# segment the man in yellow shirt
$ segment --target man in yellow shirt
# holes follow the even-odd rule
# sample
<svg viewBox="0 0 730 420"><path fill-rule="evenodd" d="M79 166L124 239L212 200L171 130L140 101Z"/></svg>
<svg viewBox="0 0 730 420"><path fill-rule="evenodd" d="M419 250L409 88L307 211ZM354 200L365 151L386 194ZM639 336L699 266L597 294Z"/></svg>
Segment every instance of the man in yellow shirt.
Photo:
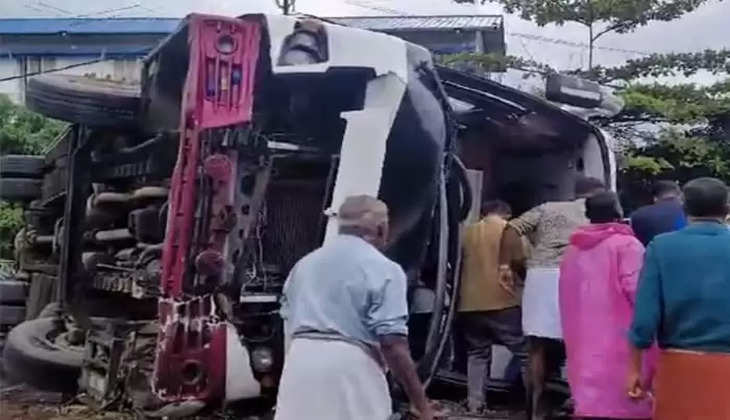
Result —
<svg viewBox="0 0 730 420"><path fill-rule="evenodd" d="M491 362L492 344L503 344L521 361L523 373L527 357L525 339L522 332L520 301L519 295L500 284L499 268L500 246L503 231L511 214L510 206L500 200L485 202L482 206L482 219L466 228L463 235L463 260L460 299L458 309L468 352L467 371L468 393L467 405L470 413L479 413L487 411L486 390ZM518 257L524 255L521 243L515 243L515 249L509 254Z"/></svg>

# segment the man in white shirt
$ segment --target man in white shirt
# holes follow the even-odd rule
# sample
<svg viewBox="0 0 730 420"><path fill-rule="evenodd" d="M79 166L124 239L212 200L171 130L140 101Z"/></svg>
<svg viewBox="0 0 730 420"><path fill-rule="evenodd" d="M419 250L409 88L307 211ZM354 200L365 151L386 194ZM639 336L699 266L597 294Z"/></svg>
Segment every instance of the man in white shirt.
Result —
<svg viewBox="0 0 730 420"><path fill-rule="evenodd" d="M401 267L379 251L386 246L388 235L388 209L383 202L368 196L354 196L345 200L338 213L339 236L303 258L294 266L284 287L281 313L291 339L280 384L275 420L386 420L391 413L391 403L385 372L386 365L400 383L423 420L433 420L433 414L411 357L407 337L406 277Z"/></svg>

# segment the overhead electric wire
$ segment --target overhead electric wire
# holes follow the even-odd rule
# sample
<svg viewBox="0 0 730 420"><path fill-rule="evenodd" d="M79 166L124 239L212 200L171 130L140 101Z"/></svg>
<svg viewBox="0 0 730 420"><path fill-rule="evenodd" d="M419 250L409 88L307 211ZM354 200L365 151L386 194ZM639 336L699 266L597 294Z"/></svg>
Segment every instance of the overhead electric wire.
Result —
<svg viewBox="0 0 730 420"><path fill-rule="evenodd" d="M589 44L558 38L554 38L540 35L516 32L506 32L507 36L517 37L536 41L586 49L591 49ZM368 3L356 0L345 0L346 3L356 6L376 11L384 12L407 16L412 15L400 10L379 6L375 6ZM632 54L638 54L647 56L652 54L650 52L594 45L593 48L597 50L611 51Z"/></svg>
<svg viewBox="0 0 730 420"><path fill-rule="evenodd" d="M99 58L83 62L70 64L65 66L19 75L11 76L0 78L0 82L10 81L48 73L52 73L93 64L106 61L114 60L115 57L107 58L103 53ZM78 26L91 23L93 22L92 17L104 14L118 12L138 8L142 8L150 11L154 11L153 9L142 7L140 3L136 3L126 6L113 8L72 16L65 17L68 19L90 19L88 20L81 20L77 22L73 22L68 26ZM38 5L55 11L69 14L73 14L72 12L55 7L39 0L37 3L31 4L27 1L23 6L27 8L38 11L44 11L36 7ZM139 53L146 53L148 49L139 51ZM110 16L106 16L105 18L110 18Z"/></svg>
<svg viewBox="0 0 730 420"><path fill-rule="evenodd" d="M101 58L80 63L76 63L61 67L47 70L34 72L21 75L11 76L3 78L0 78L0 82L2 82L14 80L29 77L47 73L51 73L65 70L105 61L112 60L112 58Z"/></svg>
<svg viewBox="0 0 730 420"><path fill-rule="evenodd" d="M68 14L74 14L74 13L67 10L63 9L60 8L44 2L42 1L37 1L37 3L36 4L42 7L44 7L48 9L54 10L61 13Z"/></svg>
<svg viewBox="0 0 730 420"><path fill-rule="evenodd" d="M360 7L381 12L396 14L397 15L409 16L412 14L402 11L386 7L373 5L371 4L355 0L345 0L345 3L358 7Z"/></svg>
<svg viewBox="0 0 730 420"><path fill-rule="evenodd" d="M42 9L38 9L39 6L49 10L66 15L65 18L71 19L90 18L111 13L127 10L138 8L143 8L139 2L126 6L118 7L87 13L78 14L68 10L60 8L51 4L39 0L31 5L27 2L23 5L26 7L38 11L43 11ZM149 11L153 9L144 8Z"/></svg>
<svg viewBox="0 0 730 420"><path fill-rule="evenodd" d="M70 64L65 66L60 67L51 69L34 72L21 75L10 76L8 77L0 78L0 82L8 81L25 78L48 73L52 73L69 69L88 65L106 61L115 60L117 57L107 57L103 53L99 58L83 62ZM126 54L142 54L146 53L151 49L146 48L141 50L131 52Z"/></svg>
<svg viewBox="0 0 730 420"><path fill-rule="evenodd" d="M34 6L27 4L22 5L26 8L40 12L45 12L45 10L38 8Z"/></svg>
<svg viewBox="0 0 730 420"><path fill-rule="evenodd" d="M117 12L134 9L140 7L140 3L135 3L135 4L127 6L112 9L108 9L96 12L90 14L78 15L71 18L78 19L90 19L88 20L81 20L74 22L70 23L69 26L80 26L94 22L93 18L98 15ZM96 19L108 19L118 17L118 15L112 15L110 16L104 16Z"/></svg>
<svg viewBox="0 0 730 420"><path fill-rule="evenodd" d="M506 35L544 42L580 48L589 49L591 46L585 43L572 41L558 38L553 38L540 35L514 32L510 32ZM625 53L645 55L651 55L651 52L601 46L595 45L592 47L596 50L601 50Z"/></svg>
<svg viewBox="0 0 730 420"><path fill-rule="evenodd" d="M104 10L91 13L74 16L74 18L88 18L104 14L139 8L141 7L140 3L134 3L134 4L126 6L109 9Z"/></svg>

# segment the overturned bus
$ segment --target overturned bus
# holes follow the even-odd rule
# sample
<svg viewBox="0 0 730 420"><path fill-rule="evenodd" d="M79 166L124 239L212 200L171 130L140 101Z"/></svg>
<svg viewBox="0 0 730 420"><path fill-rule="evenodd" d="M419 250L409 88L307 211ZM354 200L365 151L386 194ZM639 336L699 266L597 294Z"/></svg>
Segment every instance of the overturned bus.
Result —
<svg viewBox="0 0 730 420"><path fill-rule="evenodd" d="M293 263L335 234L338 225L327 213L351 194L369 194L384 200L390 208L391 238L386 253L408 273L414 319L423 319L423 328L414 328L411 339L423 380L431 380L443 367L459 289L460 227L483 199L502 197L519 213L546 200L572 200L575 177L581 173L613 183L614 162L606 137L595 126L543 100L476 76L434 65L428 50L391 36L341 26L314 19L254 14L234 18L193 14L145 58L141 86L62 75L45 75L29 80L26 102L32 110L73 123L45 157L7 156L19 168L26 164L33 170L2 173L4 184L34 182L35 190L6 189L5 199L26 200L26 225L16 240L20 278L30 283L33 299L28 304L28 320L11 330L3 353L8 374L42 388L84 392L91 403L103 406L119 401L158 417L244 399L272 400L284 360L282 322L277 313L282 285Z"/></svg>

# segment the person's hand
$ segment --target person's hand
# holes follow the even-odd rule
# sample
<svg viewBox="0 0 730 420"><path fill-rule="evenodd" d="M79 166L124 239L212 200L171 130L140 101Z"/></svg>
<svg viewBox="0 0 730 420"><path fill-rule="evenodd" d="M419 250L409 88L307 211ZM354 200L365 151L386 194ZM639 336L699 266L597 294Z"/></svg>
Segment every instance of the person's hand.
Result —
<svg viewBox="0 0 730 420"><path fill-rule="evenodd" d="M627 383L627 393L630 398L635 399L641 399L645 397L645 391L641 383L641 376L639 372L632 369L628 374Z"/></svg>
<svg viewBox="0 0 730 420"><path fill-rule="evenodd" d="M512 270L510 266L506 265L501 265L499 268L499 278L498 280L501 287L511 294L515 294L515 277Z"/></svg>
<svg viewBox="0 0 730 420"><path fill-rule="evenodd" d="M435 418L435 411L432 404L429 404L420 414L418 418L418 420L434 420Z"/></svg>
<svg viewBox="0 0 730 420"><path fill-rule="evenodd" d="M438 415L437 411L437 407L435 403L431 401L429 401L426 406L420 409L414 406L411 406L410 411L411 418L419 420L432 420L436 419Z"/></svg>

